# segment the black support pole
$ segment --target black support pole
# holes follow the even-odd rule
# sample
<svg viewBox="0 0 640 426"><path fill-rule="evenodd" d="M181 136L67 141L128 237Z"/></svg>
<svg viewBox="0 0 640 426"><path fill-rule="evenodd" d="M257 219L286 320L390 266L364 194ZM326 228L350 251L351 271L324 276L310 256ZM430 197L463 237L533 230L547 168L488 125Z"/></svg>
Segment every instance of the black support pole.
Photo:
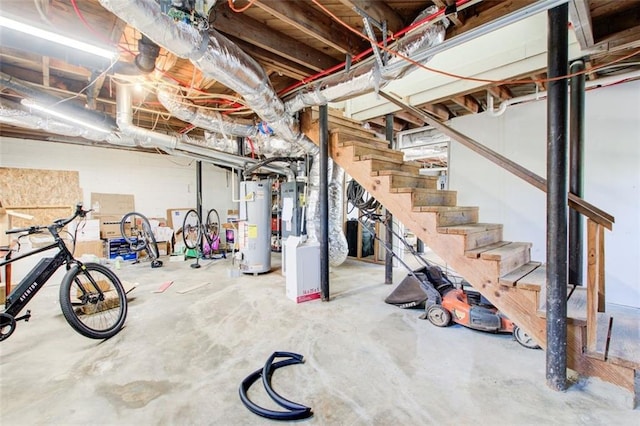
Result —
<svg viewBox="0 0 640 426"><path fill-rule="evenodd" d="M328 200L328 108L326 104L319 107L319 140L320 144L319 161L319 207L320 229L320 274L321 296L322 301L330 301L329 276L329 249L328 244L329 224L328 209L329 205Z"/></svg>
<svg viewBox="0 0 640 426"><path fill-rule="evenodd" d="M548 82L547 113L547 245L546 253L547 257L546 330L547 334L546 373L547 385L552 389L561 391L567 388L567 309L566 305L567 293L567 178L567 88L567 79ZM566 75L568 71L568 5L564 4L548 11L548 79Z"/></svg>
<svg viewBox="0 0 640 426"><path fill-rule="evenodd" d="M570 144L569 167L569 192L583 198L583 172L585 97L585 74L581 74L571 77L570 88ZM583 230L583 222L582 215L574 209L569 209L569 273L568 284L583 285L583 259L584 253ZM571 64L569 74L579 73L585 70L585 63L580 59Z"/></svg>
<svg viewBox="0 0 640 426"><path fill-rule="evenodd" d="M196 207L198 215L202 218L202 163L199 159L196 163L196 192L197 194Z"/></svg>
<svg viewBox="0 0 640 426"><path fill-rule="evenodd" d="M385 284L393 284L393 256L392 251L386 250L385 259ZM389 148L393 150L393 114L387 114L385 118L385 137L389 144ZM386 234L386 239L385 237L386 246L393 249L393 216L387 209Z"/></svg>

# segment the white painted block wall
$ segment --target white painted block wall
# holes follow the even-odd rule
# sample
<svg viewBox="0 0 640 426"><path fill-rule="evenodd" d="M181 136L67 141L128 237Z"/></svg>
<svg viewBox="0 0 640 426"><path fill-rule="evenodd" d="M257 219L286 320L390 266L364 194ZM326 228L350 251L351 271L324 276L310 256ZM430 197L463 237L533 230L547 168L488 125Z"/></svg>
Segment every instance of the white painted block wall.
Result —
<svg viewBox="0 0 640 426"><path fill-rule="evenodd" d="M118 150L110 148L83 146L42 141L35 141L0 137L0 167L24 168L58 170L70 170L79 172L80 186L83 191L85 207L90 207L91 193L135 194L135 210L149 217L166 217L166 209L196 207L196 161L188 158ZM239 208L232 202L231 179L230 173L224 169L202 162L203 210L205 215L209 208L214 208L219 212L222 221L226 221L227 210Z"/></svg>
<svg viewBox="0 0 640 426"><path fill-rule="evenodd" d="M606 302L640 308L640 80L589 91L586 95L584 190L586 200L615 216L613 232L605 231L606 271ZM533 243L531 259L545 262L546 256L546 195L518 178L501 169L459 144L451 142L449 188L458 191L458 204L480 206L480 222L504 223L504 239L510 241L528 241ZM500 117L493 117L487 113L465 116L451 120L452 127L546 178L546 100L512 106Z"/></svg>

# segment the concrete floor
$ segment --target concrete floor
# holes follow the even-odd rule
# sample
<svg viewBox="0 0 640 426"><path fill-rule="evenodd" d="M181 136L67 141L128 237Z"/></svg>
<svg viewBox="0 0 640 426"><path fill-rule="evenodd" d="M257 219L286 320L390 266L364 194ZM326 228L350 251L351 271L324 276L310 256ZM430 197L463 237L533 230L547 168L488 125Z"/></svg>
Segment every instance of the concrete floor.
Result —
<svg viewBox="0 0 640 426"><path fill-rule="evenodd" d="M395 286L384 286L384 266L349 260L331 272L332 302L313 301L297 304L285 297L285 281L279 272L280 256L273 254L273 273L229 278L230 261L202 262L202 269L190 269L191 261L178 263L165 261L165 266L154 270L146 263L124 265L117 272L122 280L138 283L132 292L126 326L116 337L104 342L83 338L67 325L59 309L57 283L48 283L29 305L33 316L29 323L20 322L14 335L0 345L0 423L4 425L172 424L199 425L237 425L274 423L250 413L240 402L237 389L245 376L261 367L273 351L291 351L305 355L306 363L277 370L272 385L282 395L313 408L315 415L303 423L325 425L472 424L515 425L617 425L639 424L640 410L631 410L631 394L596 378L578 380L565 392L554 392L545 385L545 352L523 348L508 335L492 335L456 326L440 328L418 318L422 311L401 309L382 302ZM257 403L275 409L258 381L249 393ZM394 282L399 283L406 275L404 268L395 268ZM153 292L169 279L174 282L164 293Z"/></svg>

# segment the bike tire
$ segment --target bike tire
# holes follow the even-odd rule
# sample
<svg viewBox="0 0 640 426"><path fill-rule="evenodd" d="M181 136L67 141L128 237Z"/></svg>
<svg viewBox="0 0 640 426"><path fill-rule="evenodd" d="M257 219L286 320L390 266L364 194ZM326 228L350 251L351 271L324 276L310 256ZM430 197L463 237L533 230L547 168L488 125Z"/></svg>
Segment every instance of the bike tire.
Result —
<svg viewBox="0 0 640 426"><path fill-rule="evenodd" d="M195 209L190 209L187 213L184 218L182 231L183 239L185 246L189 249L195 249L199 246L202 236L202 223L200 217Z"/></svg>
<svg viewBox="0 0 640 426"><path fill-rule="evenodd" d="M83 336L94 339L107 339L114 336L123 328L127 315L127 302L125 290L117 276L108 267L95 263L75 264L65 275L60 287L60 303L62 312L66 320L73 329Z"/></svg>
<svg viewBox="0 0 640 426"><path fill-rule="evenodd" d="M148 222L147 218L142 214L135 212L131 212L124 215L120 223L120 229L122 237L131 247L135 251L140 251L144 249L146 245L145 239L143 238L144 234L143 224Z"/></svg>
<svg viewBox="0 0 640 426"><path fill-rule="evenodd" d="M146 217L142 216L143 221L142 223L143 235L145 243L145 248L149 257L153 260L158 259L159 253L157 242L154 235L150 224Z"/></svg>
<svg viewBox="0 0 640 426"><path fill-rule="evenodd" d="M211 254L212 253L217 250L220 250L220 230L221 226L220 219L218 212L214 209L210 209L207 214L205 225L205 233Z"/></svg>

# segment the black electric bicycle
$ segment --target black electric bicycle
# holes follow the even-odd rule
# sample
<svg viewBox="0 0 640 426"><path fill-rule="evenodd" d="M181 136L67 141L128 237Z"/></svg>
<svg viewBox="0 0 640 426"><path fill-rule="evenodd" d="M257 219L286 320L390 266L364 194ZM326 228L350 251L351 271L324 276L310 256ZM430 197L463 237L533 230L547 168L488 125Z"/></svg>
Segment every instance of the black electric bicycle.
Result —
<svg viewBox="0 0 640 426"><path fill-rule="evenodd" d="M58 252L54 256L41 259L34 267L20 282L7 298L4 311L0 315L0 341L7 339L15 330L17 321L29 321L31 314L29 309L23 316L17 316L54 273L64 264L67 270L60 285L59 297L62 313L71 327L85 337L96 339L107 339L118 333L124 325L127 314L127 301L125 291L118 277L107 267L97 263L83 263L75 259L59 233L65 226L77 217L85 217L88 211L82 210L82 204L78 204L73 215L69 218L56 220L48 226L37 226L8 230L5 234L22 234L18 239L31 234L42 233L45 229L54 237L54 241L47 246L33 250L13 258L9 257L6 261L0 262L0 267L36 254L57 248Z"/></svg>
<svg viewBox="0 0 640 426"><path fill-rule="evenodd" d="M122 217L120 224L120 228L122 236L125 240L130 245L131 249L137 252L144 250L151 261L151 268L161 267L164 263L159 259L159 252L156 240L149 222L145 216L137 212L130 212Z"/></svg>
<svg viewBox="0 0 640 426"><path fill-rule="evenodd" d="M189 249L198 251L196 259L196 263L191 265L194 269L200 267L199 262L200 257L212 259L226 258L225 250L220 250L220 233L221 225L218 212L214 209L210 209L207 214L206 222L202 223L200 216L195 209L191 209L186 214L183 222L182 233L185 246ZM216 251L222 252L218 257L214 256Z"/></svg>

